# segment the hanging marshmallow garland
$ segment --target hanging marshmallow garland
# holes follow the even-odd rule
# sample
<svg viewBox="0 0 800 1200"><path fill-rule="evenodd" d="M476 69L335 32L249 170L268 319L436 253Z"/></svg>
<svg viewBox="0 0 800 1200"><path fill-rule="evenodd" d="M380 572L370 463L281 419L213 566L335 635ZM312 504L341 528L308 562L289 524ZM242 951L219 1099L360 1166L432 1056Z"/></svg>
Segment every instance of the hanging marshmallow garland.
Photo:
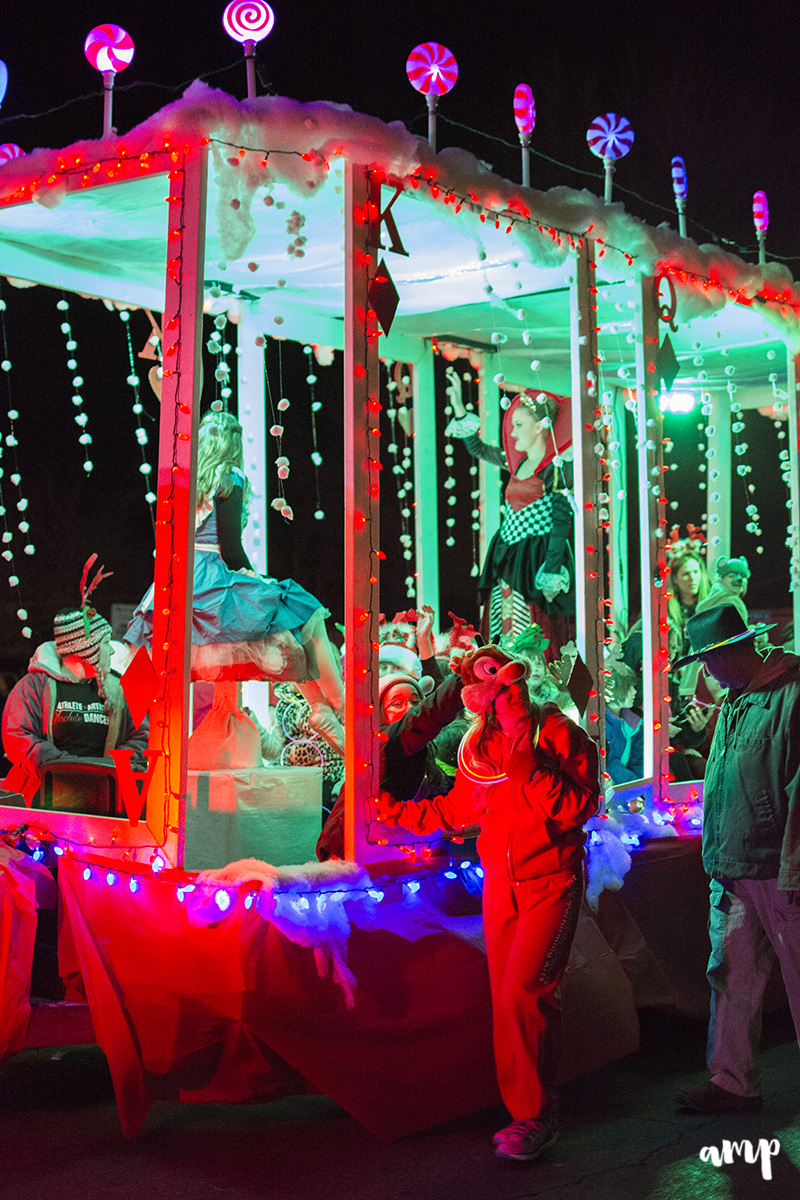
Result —
<svg viewBox="0 0 800 1200"><path fill-rule="evenodd" d="M268 343L268 335L262 334L262 342L264 349L264 366L267 400L269 404L273 423L267 432L276 439L278 454L275 460L278 479L278 494L271 502L271 507L288 521L293 520L293 510L286 500L284 484L289 475L290 465L289 458L282 453L282 441L284 430L283 415L290 407L289 399L281 395L276 405L274 404L270 379L267 367L266 350ZM282 393L283 387L282 362L282 344L278 340L279 370L279 385Z"/></svg>
<svg viewBox="0 0 800 1200"><path fill-rule="evenodd" d="M147 490L144 498L150 509L151 519L154 523L153 505L156 500L156 494L151 490L150 481L152 467L147 458L146 447L148 443L148 436L142 422L143 407L140 394L140 381L136 371L130 329L130 313L125 310L119 312L120 319L124 325L127 341L129 373L126 381L133 391L133 399L132 410L136 423L136 441L140 448L142 461L139 470L145 479Z"/></svg>
<svg viewBox="0 0 800 1200"><path fill-rule="evenodd" d="M605 170L605 204L611 204L613 170L615 161L629 153L634 141L634 131L626 118L615 113L607 113L596 117L587 130L587 143L592 153L603 159Z"/></svg>
<svg viewBox="0 0 800 1200"><path fill-rule="evenodd" d="M72 403L78 410L73 419L80 429L79 444L83 447L84 459L84 469L87 474L91 474L93 467L88 448L92 443L92 438L86 428L88 419L87 415L83 410L84 399L80 392L84 382L83 377L76 373L71 379L73 390ZM65 336L65 345L69 356L66 364L69 371L73 372L77 370L77 360L73 357L78 345L73 336L70 323L65 319L61 322L61 331ZM69 311L69 302L62 298L56 305L58 311L65 313Z"/></svg>
<svg viewBox="0 0 800 1200"><path fill-rule="evenodd" d="M232 394L230 365L227 361L232 349L231 343L223 340L223 333L229 320L226 312L221 312L214 319L214 329L206 345L208 352L219 358L214 374L218 402L214 404L217 409L227 409L229 400ZM215 289L210 293L214 295Z"/></svg>
<svg viewBox="0 0 800 1200"><path fill-rule="evenodd" d="M402 422L408 414L407 399L411 394L411 378L405 372L406 364L387 361L386 366L390 377L386 386L390 398L384 407L390 424L390 434L386 449L393 459L392 475L397 481L397 497L400 526L399 540L404 561L408 564L412 562L415 554L414 547L412 508L414 504L414 480L411 441ZM412 571L408 568L410 572L404 579L407 598L413 601L416 596L416 580ZM403 447L398 444L402 438Z"/></svg>
<svg viewBox="0 0 800 1200"><path fill-rule="evenodd" d="M5 319L6 303L0 298L0 315L2 322L3 357L0 366L6 380L8 409L7 414L9 424L8 431L0 442L0 521L2 525L2 534L0 538L2 549L0 553L9 570L8 585L18 590L18 603L22 600L19 593L19 577L15 566L13 545L14 533L10 526L4 491L5 471L3 460L6 451L11 451L12 469L8 479L17 492L16 509L20 517L17 528L25 539L24 553L31 556L35 551L35 547L29 540L29 525L25 515L29 504L21 489L21 478L16 450L18 443L15 431L15 423L20 414L13 406L10 384L11 363L9 359ZM17 618L23 623L22 636L28 639L32 636L32 629L26 624L28 613L21 605L17 610Z"/></svg>
<svg viewBox="0 0 800 1200"><path fill-rule="evenodd" d="M307 344L303 349L307 359L307 370L306 381L310 390L310 404L312 439L312 446L311 459L314 469L316 507L314 513L315 519L319 521L324 520L325 513L322 507L319 482L319 468L323 460L318 448L318 439L316 419L316 415L322 405L316 398L315 389L317 378L313 368L313 347Z"/></svg>

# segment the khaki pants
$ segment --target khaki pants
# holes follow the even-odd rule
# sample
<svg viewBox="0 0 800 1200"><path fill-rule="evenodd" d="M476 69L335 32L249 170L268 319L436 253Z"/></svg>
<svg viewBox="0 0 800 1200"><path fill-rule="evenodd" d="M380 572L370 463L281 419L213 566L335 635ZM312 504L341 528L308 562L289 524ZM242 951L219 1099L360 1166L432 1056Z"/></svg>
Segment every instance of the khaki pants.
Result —
<svg viewBox="0 0 800 1200"><path fill-rule="evenodd" d="M761 1032L763 994L777 954L791 1007L795 1029L800 1039L800 903L789 903L790 893L777 890L777 879L712 880L709 925L711 952L707 973L712 990L707 1059L713 1083L729 1092L743 1096L755 1096L761 1093L761 1072L755 1063Z"/></svg>

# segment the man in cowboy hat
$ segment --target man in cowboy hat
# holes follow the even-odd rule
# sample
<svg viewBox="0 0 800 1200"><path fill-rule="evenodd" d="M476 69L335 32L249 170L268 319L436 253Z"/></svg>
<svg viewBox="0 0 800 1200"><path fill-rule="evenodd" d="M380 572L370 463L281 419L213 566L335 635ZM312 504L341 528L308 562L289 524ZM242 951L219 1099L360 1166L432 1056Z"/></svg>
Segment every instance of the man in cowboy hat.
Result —
<svg viewBox="0 0 800 1200"><path fill-rule="evenodd" d="M712 989L707 1059L711 1082L679 1093L680 1104L698 1113L750 1112L761 1108L761 1072L754 1063L760 1036L763 995L775 957L779 960L797 1033L800 1038L800 658L777 648L759 654L753 639L774 625L747 626L734 605L722 605L694 616L686 623L692 652L672 666L699 659L727 692L718 720L705 773L704 794L703 864L711 880L709 932L712 946L707 975Z"/></svg>

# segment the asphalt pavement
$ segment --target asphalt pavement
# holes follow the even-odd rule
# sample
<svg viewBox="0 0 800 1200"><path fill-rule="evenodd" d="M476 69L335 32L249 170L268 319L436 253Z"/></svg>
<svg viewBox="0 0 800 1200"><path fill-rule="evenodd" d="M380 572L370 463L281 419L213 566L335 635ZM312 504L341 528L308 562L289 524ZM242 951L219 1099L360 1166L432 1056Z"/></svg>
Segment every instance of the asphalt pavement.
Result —
<svg viewBox="0 0 800 1200"><path fill-rule="evenodd" d="M649 1010L641 1012L642 1036L640 1051L561 1088L561 1140L535 1164L511 1165L494 1158L490 1137L506 1120L504 1110L485 1111L394 1143L380 1142L326 1096L295 1097L261 1105L193 1106L156 1102L139 1136L126 1140L121 1133L105 1058L96 1046L26 1051L0 1064L0 1194L4 1200L142 1200L149 1197L189 1200L508 1200L756 1200L797 1200L800 1193L800 1055L787 1010L766 1017L762 1053L765 1103L762 1113L700 1117L677 1110L675 1095L680 1087L703 1083L704 1023ZM725 1158L726 1146L730 1163L714 1166L712 1149Z"/></svg>

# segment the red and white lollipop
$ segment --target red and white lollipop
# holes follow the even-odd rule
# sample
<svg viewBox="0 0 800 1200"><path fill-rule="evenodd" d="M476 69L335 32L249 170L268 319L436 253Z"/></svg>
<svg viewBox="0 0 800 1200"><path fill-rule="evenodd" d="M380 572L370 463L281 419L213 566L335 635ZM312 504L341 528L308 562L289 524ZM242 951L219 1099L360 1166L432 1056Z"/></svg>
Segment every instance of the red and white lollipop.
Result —
<svg viewBox="0 0 800 1200"><path fill-rule="evenodd" d="M589 148L594 154L603 159L605 170L605 191L604 200L606 204L611 204L612 188L612 178L615 161L628 153L634 141L634 131L626 118L615 113L607 113L596 117L587 130L587 140Z"/></svg>
<svg viewBox="0 0 800 1200"><path fill-rule="evenodd" d="M672 184L679 220L679 232L681 237L686 237L686 219L685 214L688 191L687 175L684 161L681 156L674 156L671 161Z"/></svg>
<svg viewBox="0 0 800 1200"><path fill-rule="evenodd" d="M417 45L412 51L407 61L406 68L409 81L415 89L426 96L428 111L428 139L434 151L436 150L436 105L438 97L450 91L458 78L458 65L452 53L447 47L435 42L428 42Z"/></svg>
<svg viewBox="0 0 800 1200"><path fill-rule="evenodd" d="M514 119L520 134L520 139L531 134L535 126L536 114L534 98L530 86L526 84L521 84L516 87L514 94Z"/></svg>
<svg viewBox="0 0 800 1200"><path fill-rule="evenodd" d="M767 196L764 191L760 190L754 193L753 200L753 217L754 223L757 233L766 233L769 223L769 213Z"/></svg>
<svg viewBox="0 0 800 1200"><path fill-rule="evenodd" d="M766 263L765 240L769 222L769 211L767 197L764 191L760 190L754 193L753 200L753 218L759 246L759 265L763 267Z"/></svg>
<svg viewBox="0 0 800 1200"><path fill-rule="evenodd" d="M255 45L269 35L273 28L275 21L273 10L264 0L230 0L223 13L222 21L224 29L229 36L242 44L246 63L247 87L248 99L256 96L255 55Z"/></svg>
<svg viewBox="0 0 800 1200"><path fill-rule="evenodd" d="M134 44L129 34L121 27L115 24L103 24L92 29L85 39L84 52L87 59L93 67L101 73L110 72L117 73L129 66L133 59L135 50Z"/></svg>
<svg viewBox="0 0 800 1200"><path fill-rule="evenodd" d="M24 155L24 153L18 145L13 143L0 144L0 166L16 158Z"/></svg>
<svg viewBox="0 0 800 1200"><path fill-rule="evenodd" d="M262 0L231 0L224 10L222 20L224 29L232 39L244 44L248 42L258 42L267 37L273 28L275 19L272 8Z"/></svg>
<svg viewBox="0 0 800 1200"><path fill-rule="evenodd" d="M523 186L530 186L530 155L529 146L531 134L535 126L536 116L535 103L531 88L528 84L521 84L516 87L514 94L514 119L519 132L519 138L522 149L522 178Z"/></svg>
<svg viewBox="0 0 800 1200"><path fill-rule="evenodd" d="M104 24L93 28L87 36L84 43L84 53L91 65L103 75L104 99L103 137L110 137L113 131L112 122L113 90L115 75L130 65L134 56L134 44L129 34L121 27L115 24Z"/></svg>
<svg viewBox="0 0 800 1200"><path fill-rule="evenodd" d="M452 53L447 47L435 42L427 42L416 46L412 51L407 61L406 68L409 81L416 90L426 95L432 94L437 97L449 92L453 87L458 77L458 65Z"/></svg>
<svg viewBox="0 0 800 1200"><path fill-rule="evenodd" d="M614 113L607 113L594 119L587 131L587 142L592 153L604 159L615 160L624 156L629 152L634 141L634 132L628 120L624 117Z"/></svg>

